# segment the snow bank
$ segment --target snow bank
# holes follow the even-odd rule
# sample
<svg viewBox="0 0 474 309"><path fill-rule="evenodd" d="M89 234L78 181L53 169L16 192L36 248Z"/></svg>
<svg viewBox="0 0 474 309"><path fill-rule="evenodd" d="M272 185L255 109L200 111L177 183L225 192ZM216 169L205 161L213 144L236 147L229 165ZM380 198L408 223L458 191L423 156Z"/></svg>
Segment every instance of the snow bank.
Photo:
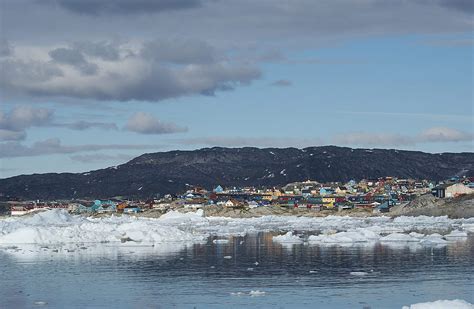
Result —
<svg viewBox="0 0 474 309"><path fill-rule="evenodd" d="M438 300L433 302L429 302L413 304L409 306L403 306L402 309L474 309L474 305L467 302L463 300L459 300L455 299L457 300Z"/></svg>

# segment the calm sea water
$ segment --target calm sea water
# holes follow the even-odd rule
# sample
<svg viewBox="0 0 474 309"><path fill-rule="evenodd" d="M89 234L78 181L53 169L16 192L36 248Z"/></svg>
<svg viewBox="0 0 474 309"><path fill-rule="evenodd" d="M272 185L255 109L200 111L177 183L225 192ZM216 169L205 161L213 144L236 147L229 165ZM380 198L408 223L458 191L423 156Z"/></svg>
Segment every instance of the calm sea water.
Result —
<svg viewBox="0 0 474 309"><path fill-rule="evenodd" d="M34 250L21 253L10 250L0 250L0 308L242 308L400 308L404 305L441 299L462 299L474 303L474 237L441 248L405 247L390 247L377 244L372 246L326 247L304 244L290 245L274 243L270 233L259 234L231 238L228 243L214 243L210 238L207 244L182 245L178 244L152 247L118 247L102 244L95 248L85 247L73 250L42 248L38 254ZM249 292L258 290L265 295L251 296Z"/></svg>

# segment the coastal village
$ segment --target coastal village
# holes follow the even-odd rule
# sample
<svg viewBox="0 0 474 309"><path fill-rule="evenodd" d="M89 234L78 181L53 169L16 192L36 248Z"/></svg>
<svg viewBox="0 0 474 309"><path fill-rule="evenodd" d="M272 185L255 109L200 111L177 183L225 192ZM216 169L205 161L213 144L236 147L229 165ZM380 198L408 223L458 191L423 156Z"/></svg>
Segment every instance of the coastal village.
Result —
<svg viewBox="0 0 474 309"><path fill-rule="evenodd" d="M61 208L75 214L97 214L116 213L135 214L153 210L157 210L163 213L169 210L188 209L192 210L217 208L246 210L266 206L278 207L284 210L319 211L324 210L338 212L356 209L362 209L368 212L379 213L387 213L394 206L409 202L421 195L430 194L438 198L453 198L474 193L474 177L453 177L440 183L427 180L404 179L393 177L382 177L375 179L365 179L357 181L322 183L310 180L290 183L281 187L264 188L248 187L224 187L217 185L213 188L193 187L179 195L166 194L162 196L157 194L154 198L143 200L133 200L117 197L107 199L85 200L31 201L11 200L3 202L9 210L11 216L25 215L39 210Z"/></svg>

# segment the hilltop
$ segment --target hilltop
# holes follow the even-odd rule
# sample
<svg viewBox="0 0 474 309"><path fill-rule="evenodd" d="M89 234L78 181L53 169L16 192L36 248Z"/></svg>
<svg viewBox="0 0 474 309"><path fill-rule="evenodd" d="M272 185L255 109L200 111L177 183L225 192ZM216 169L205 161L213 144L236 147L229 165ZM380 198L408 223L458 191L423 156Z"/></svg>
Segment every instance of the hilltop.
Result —
<svg viewBox="0 0 474 309"><path fill-rule="evenodd" d="M345 147L325 146L300 149L294 148L224 148L218 147L187 151L175 151L150 153L139 156L124 164L84 173L53 173L16 176L0 180L0 193L4 198L13 197L29 199L103 198L117 196L140 198L150 197L158 193L179 193L192 186L211 188L219 184L223 186L277 186L296 181L311 179L323 182L382 177L388 175L403 178L441 180L456 175L473 175L474 167L474 153L451 153L433 154L415 151L376 149L353 149Z"/></svg>

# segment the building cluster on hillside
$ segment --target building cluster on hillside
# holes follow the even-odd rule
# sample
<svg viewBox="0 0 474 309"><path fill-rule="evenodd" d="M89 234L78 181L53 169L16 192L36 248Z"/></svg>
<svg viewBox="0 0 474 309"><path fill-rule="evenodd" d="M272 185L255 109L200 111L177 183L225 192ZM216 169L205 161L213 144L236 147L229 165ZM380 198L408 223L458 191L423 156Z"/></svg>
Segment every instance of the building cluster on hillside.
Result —
<svg viewBox="0 0 474 309"><path fill-rule="evenodd" d="M439 198L452 198L461 195L474 193L474 177L454 177L448 180L438 183L425 180L403 179L392 177L382 177L374 179L364 179L360 181L337 182L323 183L309 180L301 182L290 183L282 187L263 188L251 187L223 187L219 185L210 190L200 187L195 187L178 196L167 194L162 197L139 201L116 199L86 201L88 200L56 201L45 202L35 201L10 201L11 215L22 215L39 209L50 208L64 208L73 213L136 213L149 209L157 209L163 211L180 208L197 209L212 206L234 208L254 208L264 206L270 206L283 207L291 209L305 209L314 211L327 210L342 210L358 208L368 209L378 212L388 212L391 206L411 201L418 195L430 193Z"/></svg>

